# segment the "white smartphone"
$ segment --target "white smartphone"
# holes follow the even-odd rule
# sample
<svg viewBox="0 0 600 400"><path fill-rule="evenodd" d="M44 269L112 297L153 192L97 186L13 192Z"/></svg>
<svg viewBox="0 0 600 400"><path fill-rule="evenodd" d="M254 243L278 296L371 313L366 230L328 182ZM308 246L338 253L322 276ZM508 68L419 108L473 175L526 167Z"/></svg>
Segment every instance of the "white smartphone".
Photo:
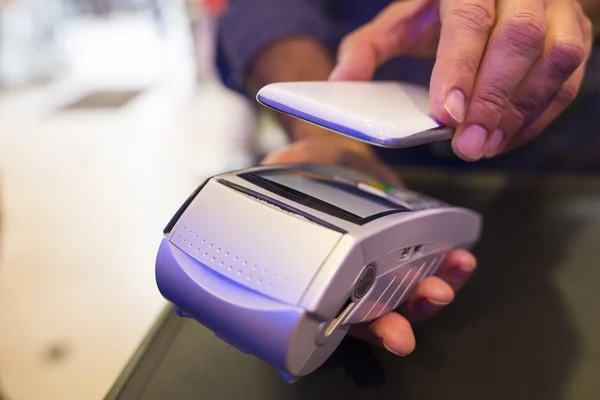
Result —
<svg viewBox="0 0 600 400"><path fill-rule="evenodd" d="M303 120L340 134L381 147L398 148L410 147L438 141L451 140L454 131L452 127L443 126L433 118L430 107L428 90L421 86L403 82L352 81L348 82L315 81L273 83L264 87L257 93L257 101L263 105L277 111Z"/></svg>

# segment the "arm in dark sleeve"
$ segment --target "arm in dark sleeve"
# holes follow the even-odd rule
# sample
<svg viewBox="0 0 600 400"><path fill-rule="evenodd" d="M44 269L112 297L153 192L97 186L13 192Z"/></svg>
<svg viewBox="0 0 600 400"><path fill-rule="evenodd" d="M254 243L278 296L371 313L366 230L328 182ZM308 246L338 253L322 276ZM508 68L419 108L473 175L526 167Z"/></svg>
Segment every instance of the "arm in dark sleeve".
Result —
<svg viewBox="0 0 600 400"><path fill-rule="evenodd" d="M226 11L219 20L217 44L220 58L219 63L222 77L227 85L242 88L247 75L249 66L257 55L264 49L279 40L291 36L302 36L311 37L328 48L332 49L340 39L335 27L326 12L327 0L231 0Z"/></svg>

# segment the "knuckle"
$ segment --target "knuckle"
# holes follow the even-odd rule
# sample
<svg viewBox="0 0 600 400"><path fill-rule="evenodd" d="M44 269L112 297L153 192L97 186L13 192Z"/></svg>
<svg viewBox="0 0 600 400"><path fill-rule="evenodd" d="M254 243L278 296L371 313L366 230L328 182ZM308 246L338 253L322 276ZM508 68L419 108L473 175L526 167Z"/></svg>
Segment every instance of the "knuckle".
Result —
<svg viewBox="0 0 600 400"><path fill-rule="evenodd" d="M474 1L472 2L468 2L460 7L456 7L452 12L453 16L460 22L462 26L477 34L484 34L486 35L490 33L494 25L494 17L493 10L486 7L479 2Z"/></svg>
<svg viewBox="0 0 600 400"><path fill-rule="evenodd" d="M546 30L544 22L541 18L534 14L522 12L514 14L503 24L500 36L503 43L511 52L517 55L527 55L533 53L539 53L543 46L546 35Z"/></svg>
<svg viewBox="0 0 600 400"><path fill-rule="evenodd" d="M510 95L500 82L493 82L484 88L483 88L476 93L473 99L473 101L481 106L486 110L486 114L492 113L497 114L503 114L505 108Z"/></svg>
<svg viewBox="0 0 600 400"><path fill-rule="evenodd" d="M578 68L583 63L585 56L585 50L583 44L579 41L571 40L573 41L562 40L564 41L556 40L547 48L546 57L552 68L562 74L570 74Z"/></svg>
<svg viewBox="0 0 600 400"><path fill-rule="evenodd" d="M557 93L555 97L555 100L560 106L565 107L572 103L577 96L579 90L578 86L570 84L564 84L561 88Z"/></svg>
<svg viewBox="0 0 600 400"><path fill-rule="evenodd" d="M360 27L344 36L340 42L339 49L343 50L352 48L360 45L367 41L370 36L373 36L371 32L373 29L373 21L365 25Z"/></svg>
<svg viewBox="0 0 600 400"><path fill-rule="evenodd" d="M472 77L476 76L478 71L479 64L479 60L475 57L474 57L470 50L457 48L453 56L453 60L454 60L452 68L453 71L460 71L467 76Z"/></svg>
<svg viewBox="0 0 600 400"><path fill-rule="evenodd" d="M510 100L510 104L514 117L520 122L524 122L534 113L538 106L537 102L533 99L527 96L523 96L515 100Z"/></svg>

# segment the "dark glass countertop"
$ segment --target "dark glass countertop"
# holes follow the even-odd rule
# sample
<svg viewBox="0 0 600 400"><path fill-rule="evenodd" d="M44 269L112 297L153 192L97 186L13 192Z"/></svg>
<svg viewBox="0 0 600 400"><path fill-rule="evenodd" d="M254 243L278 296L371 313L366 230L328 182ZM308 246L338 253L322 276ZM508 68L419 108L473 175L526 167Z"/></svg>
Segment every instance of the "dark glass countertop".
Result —
<svg viewBox="0 0 600 400"><path fill-rule="evenodd" d="M600 385L600 179L552 175L547 177L461 174L414 171L402 174L411 188L481 212L485 217L483 238L473 251L478 257L480 268L452 305L432 320L416 327L417 349L411 356L400 358L360 341L347 339L328 362L316 372L292 385L287 385L277 371L251 356L246 355L227 345L197 323L176 317L169 307L158 321L107 397L121 400L188 399L217 400L240 399L376 399L487 399L598 399Z"/></svg>

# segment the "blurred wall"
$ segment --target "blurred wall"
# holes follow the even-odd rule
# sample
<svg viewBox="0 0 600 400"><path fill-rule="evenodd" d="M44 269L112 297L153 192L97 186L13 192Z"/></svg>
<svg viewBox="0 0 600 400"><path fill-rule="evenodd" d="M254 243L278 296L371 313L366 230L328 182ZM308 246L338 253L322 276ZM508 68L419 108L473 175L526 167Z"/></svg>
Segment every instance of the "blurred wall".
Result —
<svg viewBox="0 0 600 400"><path fill-rule="evenodd" d="M60 55L55 39L56 29L64 18L66 10L64 1L59 0L2 0L0 7L0 87L11 87L30 84L30 83L51 78L60 69Z"/></svg>

